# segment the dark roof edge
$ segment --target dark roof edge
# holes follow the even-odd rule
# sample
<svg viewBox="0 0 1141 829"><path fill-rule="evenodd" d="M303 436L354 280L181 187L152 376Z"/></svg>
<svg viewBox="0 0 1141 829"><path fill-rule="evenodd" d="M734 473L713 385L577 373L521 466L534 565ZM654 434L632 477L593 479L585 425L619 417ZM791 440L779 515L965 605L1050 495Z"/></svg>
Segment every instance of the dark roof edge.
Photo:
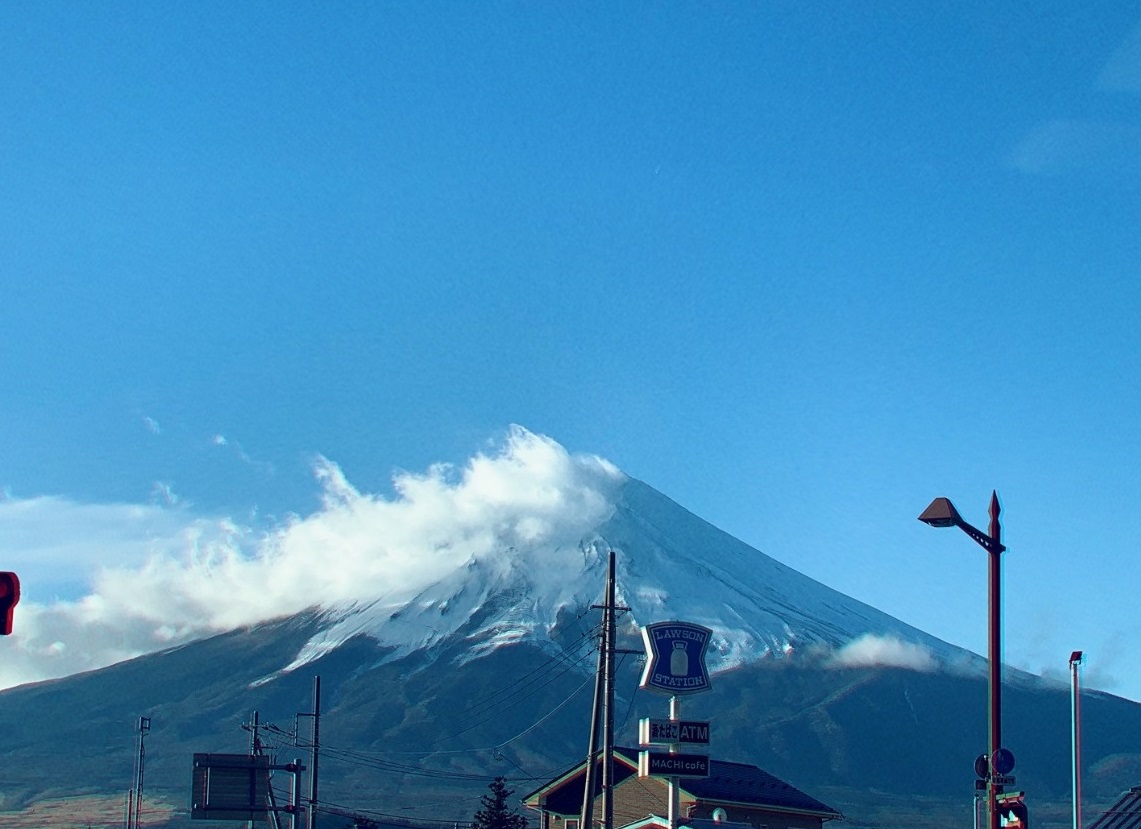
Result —
<svg viewBox="0 0 1141 829"><path fill-rule="evenodd" d="M764 805L765 810L790 814L820 816L827 816L831 818L844 818L842 813L822 803L823 809L815 809L799 808L774 804L767 802L761 805L754 801L734 801L726 799L717 798L716 803L749 808ZM700 802L709 799L695 795L687 790L688 794Z"/></svg>

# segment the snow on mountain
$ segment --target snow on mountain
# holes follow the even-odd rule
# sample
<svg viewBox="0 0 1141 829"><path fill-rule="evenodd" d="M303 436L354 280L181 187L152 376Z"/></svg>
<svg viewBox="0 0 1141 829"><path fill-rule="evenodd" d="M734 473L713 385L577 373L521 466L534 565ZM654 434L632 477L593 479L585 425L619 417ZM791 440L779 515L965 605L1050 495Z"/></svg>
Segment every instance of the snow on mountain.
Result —
<svg viewBox="0 0 1141 829"><path fill-rule="evenodd" d="M979 660L804 576L713 527L598 456L571 453L551 439L514 426L500 445L457 466L438 464L423 472L394 474L392 495L360 491L331 460L314 464L322 501L309 515L294 515L265 530L248 527L227 516L209 518L182 511L183 530L169 529L154 539L146 562L120 560L97 542L89 558L116 562L94 571L89 593L73 601L38 602L31 591L20 605L20 622L0 671L0 687L72 674L239 628L318 609L325 626L298 654L291 668L305 665L358 634L366 634L396 655L447 645L477 650L527 638L549 647L561 614L576 617L601 599L609 550L617 553L618 590L632 625L678 618L704 624L716 632L711 663L715 668L797 652L852 665L870 661L922 668ZM130 511L114 508L120 522Z"/></svg>
<svg viewBox="0 0 1141 829"><path fill-rule="evenodd" d="M708 660L715 671L763 659L787 657L795 653L841 665L888 664L928 671L940 665L981 671L983 660L807 577L708 524L647 485L626 476L598 458L572 458L554 442L519 429L511 435L515 448L554 453L574 470L532 490L523 510L514 500L491 529L484 526L455 568L407 596L396 589L369 602L356 601L328 607L325 628L307 644L290 669L302 666L358 634L366 634L391 650L389 659L465 637L473 657L484 649L525 639L547 645L563 611L576 615L601 600L609 550L616 552L618 602L631 610L626 620L639 625L673 618L704 624L715 632Z"/></svg>
<svg viewBox="0 0 1141 829"><path fill-rule="evenodd" d="M982 665L981 659L805 576L709 524L640 481L629 479L623 486L615 513L599 531L603 544L618 551L619 582L623 598L640 625L666 618L678 618L702 624L714 630L715 667L724 668L747 662L801 653L847 664L887 663L926 670L938 664L960 668L969 664Z"/></svg>

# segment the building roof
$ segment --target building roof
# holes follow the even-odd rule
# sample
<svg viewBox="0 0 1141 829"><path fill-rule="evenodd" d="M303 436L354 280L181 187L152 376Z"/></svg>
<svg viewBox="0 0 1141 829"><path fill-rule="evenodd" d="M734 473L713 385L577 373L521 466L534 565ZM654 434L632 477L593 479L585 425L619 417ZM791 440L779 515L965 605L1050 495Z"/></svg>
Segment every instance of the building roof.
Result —
<svg viewBox="0 0 1141 829"><path fill-rule="evenodd" d="M841 813L754 765L724 761L710 758L708 778L680 778L680 789L695 799L816 815L826 819L842 817ZM532 806L538 806L538 797L545 796L545 809L560 814L576 814L582 803L586 760L526 796L523 801ZM637 773L639 749L615 747L615 785Z"/></svg>
<svg viewBox="0 0 1141 829"><path fill-rule="evenodd" d="M1125 793L1104 814L1099 817L1090 825L1089 829L1141 829L1141 787L1134 787Z"/></svg>
<svg viewBox="0 0 1141 829"><path fill-rule="evenodd" d="M754 765L710 759L710 777L682 779L681 788L701 800L737 803L745 805L761 805L778 807L784 809L839 817L839 812L816 799Z"/></svg>
<svg viewBox="0 0 1141 829"><path fill-rule="evenodd" d="M685 819L678 825L682 829L753 829L752 824L741 822L720 821L711 819ZM656 815L648 815L647 817L633 823L628 824L620 829L663 829L669 826L668 818Z"/></svg>
<svg viewBox="0 0 1141 829"><path fill-rule="evenodd" d="M686 819L680 823L680 827L687 827L687 829L753 829L752 824L741 822L734 822L725 820L709 819Z"/></svg>

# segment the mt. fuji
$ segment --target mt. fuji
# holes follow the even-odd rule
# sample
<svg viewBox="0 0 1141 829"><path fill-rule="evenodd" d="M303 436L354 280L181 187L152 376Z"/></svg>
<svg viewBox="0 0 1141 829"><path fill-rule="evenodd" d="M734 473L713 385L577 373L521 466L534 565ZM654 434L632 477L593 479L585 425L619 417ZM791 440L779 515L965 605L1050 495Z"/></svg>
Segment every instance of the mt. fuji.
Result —
<svg viewBox="0 0 1141 829"><path fill-rule="evenodd" d="M321 506L307 515L292 515L261 528L241 525L235 519L194 517L180 526L171 511L131 509L125 520L146 534L146 553L98 549L97 558L115 563L97 571L91 592L78 600L37 603L37 584L26 581L17 628L0 669L0 687L88 670L218 633L318 609L323 625L289 666L301 667L359 633L390 649L391 658L434 647L461 630L482 648L522 640L544 644L564 613L577 614L597 599L608 551L617 552L619 593L633 625L681 617L715 630L710 667L717 670L807 649L838 664L885 663L921 668L978 664L978 658L807 578L711 526L599 457L571 454L552 440L515 426L494 454L478 455L462 468L436 464L423 474L397 473L393 498L361 492L330 460L318 459L314 468L321 491ZM52 522L43 519L23 532L29 544L49 548ZM19 504L23 515L63 509L61 503L43 499ZM72 534L105 537L86 509Z"/></svg>
<svg viewBox="0 0 1141 829"><path fill-rule="evenodd" d="M430 584L408 591L393 590L370 602L351 601L325 610L325 626L303 649L289 669L298 668L361 633L388 649L388 660L437 646L460 632L472 645L471 656L490 648L523 640L546 647L563 614L577 614L597 600L609 550L616 552L618 602L629 610L628 622L638 626L667 618L686 619L714 630L708 665L715 672L761 660L780 659L800 650L831 666L888 665L923 670L949 667L982 672L985 663L978 657L814 581L707 524L644 483L598 467L594 479L573 490L551 490L535 500L553 506L575 501L583 523L562 525L535 515L505 517L497 539ZM546 443L531 434L517 433L518 441ZM497 612L489 618L484 609L494 603Z"/></svg>
<svg viewBox="0 0 1141 829"><path fill-rule="evenodd" d="M36 805L83 793L102 813L116 813L130 780L135 721L152 718L147 753L151 825L183 826L190 756L196 752L242 752L248 743L238 726L260 711L263 743L286 760L305 753L312 677L322 677L323 802L382 815L457 822L469 818L488 779L505 774L522 790L578 762L586 749L597 613L610 551L615 552L623 644L636 645L636 627L676 618L713 630L708 656L714 688L687 703L687 713L712 721L713 752L725 759L755 763L846 813L885 826L942 826L971 793L973 761L985 743L985 661L807 577L731 537L596 456L573 456L549 439L515 428L499 455L395 478L395 499L362 494L328 461L316 466L325 496L319 512L289 519L269 534L198 526L192 543L155 554L143 568L123 568L99 581L95 597L73 606L31 607L14 642L17 668L54 641L94 641L114 633L118 649L147 655L55 680L22 685L0 694L7 825L48 826ZM1064 684L1005 671L1008 746L1020 757L1019 784L1057 803L1068 786L1068 700ZM1141 772L1141 705L1092 691L1086 701L1087 792L1110 801ZM638 715L661 715L663 700L638 691L636 660L625 660L616 682L619 739L633 744ZM918 815L910 798L884 794L901 790L929 800Z"/></svg>

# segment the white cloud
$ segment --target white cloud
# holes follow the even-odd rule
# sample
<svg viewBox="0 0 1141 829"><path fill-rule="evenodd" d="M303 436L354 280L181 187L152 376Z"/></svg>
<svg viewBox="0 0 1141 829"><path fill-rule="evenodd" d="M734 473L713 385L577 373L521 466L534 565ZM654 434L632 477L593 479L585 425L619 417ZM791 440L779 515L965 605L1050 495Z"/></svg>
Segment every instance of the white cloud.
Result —
<svg viewBox="0 0 1141 829"><path fill-rule="evenodd" d="M836 651L829 663L836 667L895 667L927 672L936 670L939 666L931 652L921 645L905 642L895 637L884 637L867 634L854 640Z"/></svg>
<svg viewBox="0 0 1141 829"><path fill-rule="evenodd" d="M476 455L462 469L440 464L421 474L403 472L394 477L395 498L358 492L333 462L320 458L314 468L323 496L322 507L308 517L294 516L268 534L258 534L227 519L206 519L186 511L147 506L83 505L52 497L0 503L0 524L6 568L18 571L25 585L13 635L1 643L6 655L0 663L0 687L91 669L217 632L303 611L311 606L407 600L465 563L503 556L515 545L553 549L573 543L612 510L611 494L622 473L595 456L573 456L553 441L515 427L495 455ZM51 600L37 587L50 583L42 575L45 566L71 569L84 578L86 595L74 600Z"/></svg>
<svg viewBox="0 0 1141 829"><path fill-rule="evenodd" d="M1141 92L1141 25L1138 25L1109 59L1100 76L1099 83L1104 88L1117 91Z"/></svg>
<svg viewBox="0 0 1141 829"><path fill-rule="evenodd" d="M1060 175L1083 174L1133 176L1141 173L1141 128L1131 124L1067 119L1056 119L1041 124L1031 130L1013 150L1009 161L1016 170L1033 175Z"/></svg>
<svg viewBox="0 0 1141 829"><path fill-rule="evenodd" d="M182 544L183 533L190 527L202 527L209 522L183 512L163 509L153 504L82 504L52 495L25 499L14 497L0 500L0 557L5 569L28 571L24 581L27 586L42 585L47 588L56 583L71 581L79 574L86 574L101 566L139 564L152 554L173 551Z"/></svg>
<svg viewBox="0 0 1141 829"><path fill-rule="evenodd" d="M181 498L173 489L173 485L167 482L155 481L152 486L151 495L152 502L165 504L169 506L175 506L180 502Z"/></svg>
<svg viewBox="0 0 1141 829"><path fill-rule="evenodd" d="M249 455L244 449L240 443L218 432L210 438L210 446L228 449L232 455L245 464L255 468L266 474L273 474L275 470L273 463L257 460Z"/></svg>

